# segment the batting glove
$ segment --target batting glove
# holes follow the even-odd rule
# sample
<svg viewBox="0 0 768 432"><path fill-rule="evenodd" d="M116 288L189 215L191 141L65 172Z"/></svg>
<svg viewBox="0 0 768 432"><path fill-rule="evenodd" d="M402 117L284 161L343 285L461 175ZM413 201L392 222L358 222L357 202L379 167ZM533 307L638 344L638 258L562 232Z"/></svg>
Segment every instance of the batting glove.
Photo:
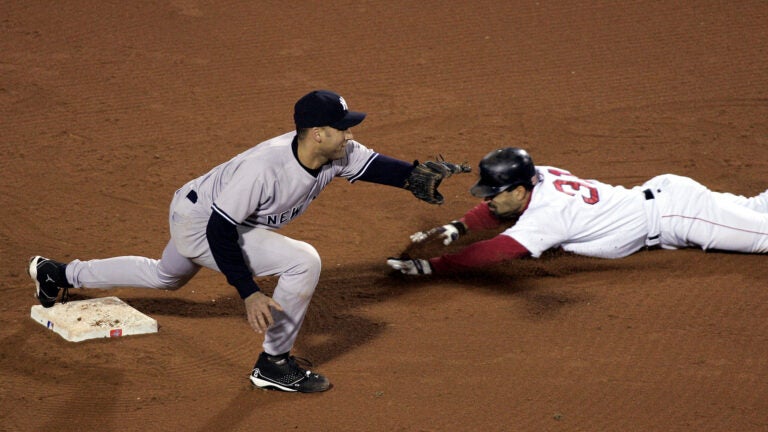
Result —
<svg viewBox="0 0 768 432"><path fill-rule="evenodd" d="M417 232L410 236L412 243L421 243L429 239L434 237L442 239L444 245L448 245L459 238L459 237L467 232L466 227L461 221L453 221L450 223L439 227L433 228L425 232Z"/></svg>
<svg viewBox="0 0 768 432"><path fill-rule="evenodd" d="M430 264L427 260L421 259L409 259L389 258L386 263L395 270L397 270L404 274L411 275L427 275L432 274L432 269Z"/></svg>

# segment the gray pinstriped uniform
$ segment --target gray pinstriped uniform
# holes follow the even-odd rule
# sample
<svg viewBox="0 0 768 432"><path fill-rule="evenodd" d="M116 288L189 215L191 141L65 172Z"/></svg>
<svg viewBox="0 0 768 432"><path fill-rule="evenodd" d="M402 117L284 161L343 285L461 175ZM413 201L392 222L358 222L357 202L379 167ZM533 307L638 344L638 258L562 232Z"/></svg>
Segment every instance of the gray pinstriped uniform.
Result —
<svg viewBox="0 0 768 432"><path fill-rule="evenodd" d="M320 275L321 262L316 250L307 243L288 238L275 231L302 214L323 189L336 177L342 177L353 183L379 154L355 141L348 141L345 157L330 162L322 167L315 178L297 162L291 147L296 132L290 132L266 141L242 153L186 184L176 192L170 206L169 219L171 237L160 260L134 256L127 256L86 261L74 260L67 265L66 276L75 288L139 287L161 289L179 289L203 267L219 271L206 239L206 226L213 210L239 227L240 243L246 262L255 276L280 275L272 297L284 308L284 312L272 311L276 322L265 334L264 351L275 354L291 351Z"/></svg>

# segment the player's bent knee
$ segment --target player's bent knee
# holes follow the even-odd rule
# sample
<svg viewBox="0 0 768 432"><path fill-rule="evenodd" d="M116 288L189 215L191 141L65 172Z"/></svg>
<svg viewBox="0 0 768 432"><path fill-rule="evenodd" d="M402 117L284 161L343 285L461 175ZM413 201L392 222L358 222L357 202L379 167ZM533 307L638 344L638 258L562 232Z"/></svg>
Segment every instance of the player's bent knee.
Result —
<svg viewBox="0 0 768 432"><path fill-rule="evenodd" d="M317 283L321 272L322 264L320 256L314 247L307 243L300 242L299 247L295 248L291 256L293 262L290 269L283 274L293 277L298 277L304 279L304 285L312 285Z"/></svg>
<svg viewBox="0 0 768 432"><path fill-rule="evenodd" d="M307 273L316 275L318 278L322 267L322 263L321 258L319 254L314 247L305 243L306 247L302 249L302 253L300 254L301 266Z"/></svg>
<svg viewBox="0 0 768 432"><path fill-rule="evenodd" d="M185 283L181 281L164 281L157 287L162 290L173 291L180 289Z"/></svg>
<svg viewBox="0 0 768 432"><path fill-rule="evenodd" d="M174 291L179 289L184 286L188 282L191 277L164 277L160 276L158 281L159 283L157 288L163 290Z"/></svg>
<svg viewBox="0 0 768 432"><path fill-rule="evenodd" d="M321 269L321 260L319 255L315 249L310 244L302 243L297 247L295 247L290 255L292 261L280 275L280 280L278 284L278 290L284 290L283 294L286 295L289 291L291 295L306 299L311 298L318 282Z"/></svg>

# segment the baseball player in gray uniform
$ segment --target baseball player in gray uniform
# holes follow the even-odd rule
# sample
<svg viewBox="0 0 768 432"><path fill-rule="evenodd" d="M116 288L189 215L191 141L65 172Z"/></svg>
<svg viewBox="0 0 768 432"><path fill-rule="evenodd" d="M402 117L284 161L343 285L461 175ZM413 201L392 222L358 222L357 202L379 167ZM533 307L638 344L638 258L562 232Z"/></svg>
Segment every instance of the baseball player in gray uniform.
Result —
<svg viewBox="0 0 768 432"><path fill-rule="evenodd" d="M438 204L444 201L437 189L443 179L455 173L470 171L467 166L435 161L409 163L380 154L354 140L350 129L364 120L366 113L350 111L344 98L331 91L317 89L299 99L293 108L296 130L262 142L186 184L175 192L169 211L170 238L160 260L131 256L83 261L76 259L66 264L39 256L32 257L27 270L36 285L36 295L43 307L53 306L62 290L62 301L66 301L68 288L138 287L171 290L179 289L203 267L222 272L244 301L248 322L254 330L264 334L263 349L250 375L250 381L257 387L300 392L320 392L330 388L329 379L300 366L290 354L320 275L321 261L316 250L310 244L283 236L275 231L305 213L308 206L335 177L345 177L349 182L364 181L404 188L426 202ZM280 275L272 297L261 292L253 276Z"/></svg>
<svg viewBox="0 0 768 432"><path fill-rule="evenodd" d="M502 233L490 239L476 242L457 252L427 259L406 257L391 258L386 262L393 268L409 275L440 273L490 265L513 259L528 257L538 258L547 249L558 248L579 255L603 258L622 258L647 247L670 249L697 247L704 249L748 253L768 253L768 190L750 198L727 193L714 192L690 178L669 174L657 176L640 186L628 188L580 178L563 169L549 166L535 166L531 157L524 149L505 148L492 151L479 162L480 179L471 189L472 194L484 200L458 220L411 236L413 244L439 238L446 246L468 231L506 227Z"/></svg>

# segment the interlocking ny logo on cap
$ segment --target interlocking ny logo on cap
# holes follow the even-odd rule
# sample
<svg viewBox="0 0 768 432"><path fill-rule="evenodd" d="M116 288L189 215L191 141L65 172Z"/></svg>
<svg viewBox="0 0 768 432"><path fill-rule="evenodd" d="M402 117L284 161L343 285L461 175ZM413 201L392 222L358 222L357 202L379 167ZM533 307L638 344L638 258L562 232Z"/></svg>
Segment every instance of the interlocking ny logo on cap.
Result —
<svg viewBox="0 0 768 432"><path fill-rule="evenodd" d="M315 90L300 98L296 103L294 109L294 119L297 129L304 128L328 126L341 130L345 130L358 124L365 118L365 113L361 112L354 112L349 110L346 100L337 93L327 90Z"/></svg>

